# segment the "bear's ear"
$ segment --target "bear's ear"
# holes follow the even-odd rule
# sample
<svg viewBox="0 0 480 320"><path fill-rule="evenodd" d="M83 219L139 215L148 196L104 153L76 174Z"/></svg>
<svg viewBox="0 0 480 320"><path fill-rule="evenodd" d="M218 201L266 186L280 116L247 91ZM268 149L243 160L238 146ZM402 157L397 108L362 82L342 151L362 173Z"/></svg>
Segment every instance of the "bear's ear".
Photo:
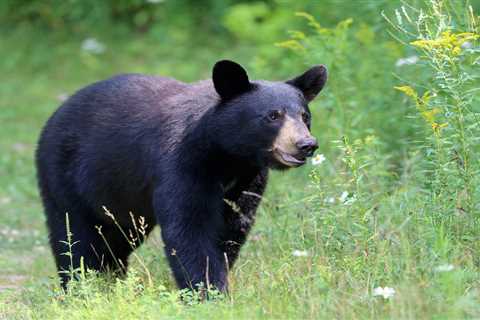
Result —
<svg viewBox="0 0 480 320"><path fill-rule="evenodd" d="M305 72L301 75L293 79L287 81L287 83L294 86L304 93L305 98L308 102L312 101L323 88L327 80L327 68L323 65L316 65L311 68Z"/></svg>
<svg viewBox="0 0 480 320"><path fill-rule="evenodd" d="M240 65L232 61L228 60L221 60L216 63L213 68L212 74L212 78L215 89L222 99L226 100L231 98L239 94L243 93L247 91L251 88L251 84L249 81L248 76L244 68Z"/></svg>

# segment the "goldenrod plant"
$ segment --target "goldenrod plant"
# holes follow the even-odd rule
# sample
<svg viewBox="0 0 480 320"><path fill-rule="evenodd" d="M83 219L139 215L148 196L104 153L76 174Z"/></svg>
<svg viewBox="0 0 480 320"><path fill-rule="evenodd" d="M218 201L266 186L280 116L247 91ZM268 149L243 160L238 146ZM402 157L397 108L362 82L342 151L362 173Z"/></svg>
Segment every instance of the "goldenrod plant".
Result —
<svg viewBox="0 0 480 320"><path fill-rule="evenodd" d="M430 153L434 178L432 180L433 199L451 208L444 213L454 215L460 212L475 218L475 198L477 191L479 169L477 140L480 133L478 110L475 105L478 88L478 62L480 57L478 47L479 32L478 27L479 20L470 4L457 9L454 2L433 0L428 8L419 10L409 6L402 6L400 11L397 11L397 21L389 20L390 24L407 45L416 51L424 68L430 73L429 81L422 84L424 92L421 98L411 86L403 85L395 88L412 98L419 113L427 125L431 127L431 144L425 145L425 150Z"/></svg>

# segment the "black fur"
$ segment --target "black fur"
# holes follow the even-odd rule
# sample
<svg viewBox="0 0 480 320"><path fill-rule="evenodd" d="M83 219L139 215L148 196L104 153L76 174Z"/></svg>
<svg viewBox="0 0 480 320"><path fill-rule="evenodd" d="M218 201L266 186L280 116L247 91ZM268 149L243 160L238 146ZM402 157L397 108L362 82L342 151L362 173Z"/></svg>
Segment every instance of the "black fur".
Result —
<svg viewBox="0 0 480 320"><path fill-rule="evenodd" d="M67 211L73 242L73 268L78 268L82 256L86 267L96 270L126 271L128 256L133 250L111 218L104 213L102 206L106 207L113 213L118 224L128 233L133 227L129 212L133 213L138 225L138 217L143 216L148 225L146 233L159 223L167 255L176 280L180 288L192 287L201 282L213 285L221 290L227 290L227 269L233 265L255 219L255 213L266 185L269 167L279 166L271 157L270 147L280 128L282 123L270 123L267 118L269 110L281 106L293 114L303 110L308 112L307 100L302 92L308 85L319 86L309 75L307 83L257 82L250 82L242 67L232 62L222 61L214 67L213 82L209 80L188 84L167 78L132 74L118 76L91 85L77 92L60 107L48 121L41 135L36 156L39 185L47 218L51 245L59 271L70 270L70 258L62 253L67 252L66 215ZM62 274L63 286L70 279ZM101 236L96 227L101 226Z"/></svg>
<svg viewBox="0 0 480 320"><path fill-rule="evenodd" d="M307 101L312 101L318 94L324 86L327 80L327 72L326 68L322 65L318 65L311 68L301 75L287 82L300 89L303 93Z"/></svg>

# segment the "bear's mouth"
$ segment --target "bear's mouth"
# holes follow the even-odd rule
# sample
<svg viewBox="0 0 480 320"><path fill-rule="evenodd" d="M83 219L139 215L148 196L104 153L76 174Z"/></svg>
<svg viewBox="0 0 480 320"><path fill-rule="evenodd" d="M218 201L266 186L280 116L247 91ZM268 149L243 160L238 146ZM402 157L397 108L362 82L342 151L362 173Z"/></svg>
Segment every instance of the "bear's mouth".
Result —
<svg viewBox="0 0 480 320"><path fill-rule="evenodd" d="M306 163L306 158L292 155L277 148L273 149L273 154L276 159L285 165L290 166L300 166Z"/></svg>

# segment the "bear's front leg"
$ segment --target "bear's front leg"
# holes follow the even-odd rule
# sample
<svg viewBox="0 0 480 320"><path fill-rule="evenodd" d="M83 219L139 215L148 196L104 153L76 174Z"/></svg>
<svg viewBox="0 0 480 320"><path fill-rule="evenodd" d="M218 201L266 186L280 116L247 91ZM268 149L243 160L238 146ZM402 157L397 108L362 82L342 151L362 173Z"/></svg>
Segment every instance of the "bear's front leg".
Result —
<svg viewBox="0 0 480 320"><path fill-rule="evenodd" d="M234 188L225 194L224 203L224 216L226 227L226 232L223 237L223 249L227 254L229 268L232 268L239 254L241 246L245 243L247 237L255 221L256 211L261 201L268 179L268 169L264 169L259 172L240 180Z"/></svg>
<svg viewBox="0 0 480 320"><path fill-rule="evenodd" d="M223 208L221 198L217 199L211 195L220 193L208 188L199 188L195 190L187 190L179 186L173 189L159 188L155 193L154 203L156 216L161 228L162 237L165 245L165 249L170 265L179 288L197 289L202 283L205 288L213 287L223 292L228 290L227 275L228 270L225 256L222 250L221 242L221 236L225 231L225 225L222 215Z"/></svg>

